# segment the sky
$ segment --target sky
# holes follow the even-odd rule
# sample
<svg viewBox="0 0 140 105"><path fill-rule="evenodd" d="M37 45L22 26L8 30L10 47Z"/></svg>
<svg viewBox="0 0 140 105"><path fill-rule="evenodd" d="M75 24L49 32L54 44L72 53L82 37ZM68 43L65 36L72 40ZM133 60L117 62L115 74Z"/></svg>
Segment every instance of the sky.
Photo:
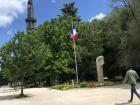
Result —
<svg viewBox="0 0 140 105"><path fill-rule="evenodd" d="M60 9L64 7L62 6L66 3L75 2L75 4L78 9L78 15L82 17L80 18L84 21L90 21L96 18L97 19L101 19L111 12L111 8L109 5L109 0L33 0L34 10L34 15L37 20L37 24L36 25L38 26L47 20L51 20L52 18L57 17L57 15L61 14L61 13ZM0 47L2 46L8 41L12 38L17 31L26 31L26 26L25 19L27 16L27 0L0 0L0 40Z"/></svg>

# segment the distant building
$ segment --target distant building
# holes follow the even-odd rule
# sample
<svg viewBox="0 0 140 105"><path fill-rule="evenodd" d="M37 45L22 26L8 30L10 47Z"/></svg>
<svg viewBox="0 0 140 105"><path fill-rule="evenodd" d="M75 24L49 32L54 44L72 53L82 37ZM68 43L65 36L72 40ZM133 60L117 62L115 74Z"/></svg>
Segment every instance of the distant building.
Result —
<svg viewBox="0 0 140 105"><path fill-rule="evenodd" d="M35 29L36 21L36 19L34 17L34 12L33 5L33 1L32 0L28 0L27 5L27 18L25 19L26 23L27 32L29 31L27 30Z"/></svg>

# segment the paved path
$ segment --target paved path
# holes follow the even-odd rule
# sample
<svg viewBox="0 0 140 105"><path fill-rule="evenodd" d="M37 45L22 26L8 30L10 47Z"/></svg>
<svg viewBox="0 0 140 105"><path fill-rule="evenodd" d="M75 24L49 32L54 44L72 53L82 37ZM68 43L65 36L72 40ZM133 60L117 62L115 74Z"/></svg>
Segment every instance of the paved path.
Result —
<svg viewBox="0 0 140 105"><path fill-rule="evenodd" d="M0 88L0 105L140 105L140 101L135 95L134 98L134 102L129 104L127 101L129 98L130 94L129 85L115 85L117 86L112 86L96 88L91 88L75 89L64 91L55 90L46 88L35 88L25 89L25 94L27 94L31 97L19 99L17 99L15 97L18 93L19 95L19 91L16 92L11 89L6 87ZM138 84L137 87L139 88L138 90L140 93L140 84Z"/></svg>

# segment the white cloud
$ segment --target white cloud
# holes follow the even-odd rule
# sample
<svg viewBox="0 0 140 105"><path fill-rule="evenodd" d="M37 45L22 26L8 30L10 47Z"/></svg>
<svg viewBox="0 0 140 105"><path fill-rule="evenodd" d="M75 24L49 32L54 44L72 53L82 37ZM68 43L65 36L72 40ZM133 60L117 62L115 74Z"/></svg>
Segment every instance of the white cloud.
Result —
<svg viewBox="0 0 140 105"><path fill-rule="evenodd" d="M7 31L7 35L13 35L18 31L16 29L12 30L14 29L11 29Z"/></svg>
<svg viewBox="0 0 140 105"><path fill-rule="evenodd" d="M99 13L99 14L93 17L88 21L92 22L90 21L97 19L98 20L102 20L105 16L106 18L106 14L103 13Z"/></svg>
<svg viewBox="0 0 140 105"><path fill-rule="evenodd" d="M0 8L0 27L5 27L14 21L14 19L16 19L20 13L21 14L24 13L25 9L26 11L26 6L27 0L0 0L0 5L1 3Z"/></svg>
<svg viewBox="0 0 140 105"><path fill-rule="evenodd" d="M10 29L7 33L7 35L13 35L13 31L11 30Z"/></svg>

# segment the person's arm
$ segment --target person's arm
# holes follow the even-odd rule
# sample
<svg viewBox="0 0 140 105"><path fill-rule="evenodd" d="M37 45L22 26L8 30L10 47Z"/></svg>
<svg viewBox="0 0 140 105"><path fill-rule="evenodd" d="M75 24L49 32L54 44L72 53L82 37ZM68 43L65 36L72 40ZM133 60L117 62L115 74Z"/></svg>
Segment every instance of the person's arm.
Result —
<svg viewBox="0 0 140 105"><path fill-rule="evenodd" d="M128 80L128 72L127 72L123 81L123 83L126 83Z"/></svg>

